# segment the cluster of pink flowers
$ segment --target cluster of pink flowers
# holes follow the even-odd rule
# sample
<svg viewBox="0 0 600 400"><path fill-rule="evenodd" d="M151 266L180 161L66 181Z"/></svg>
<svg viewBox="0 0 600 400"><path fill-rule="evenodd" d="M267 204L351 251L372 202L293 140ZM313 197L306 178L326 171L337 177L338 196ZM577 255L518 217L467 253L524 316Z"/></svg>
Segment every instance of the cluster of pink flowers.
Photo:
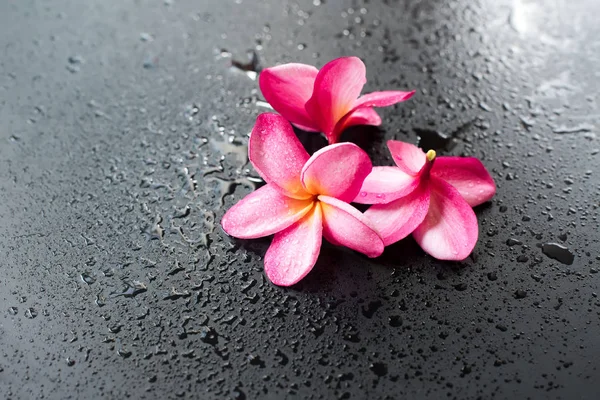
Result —
<svg viewBox="0 0 600 400"><path fill-rule="evenodd" d="M409 99L415 92L387 91L359 95L366 81L365 65L357 57L346 57L331 61L320 70L304 64L288 64L266 69L260 75L260 88L266 99L280 115L269 113L259 115L249 139L249 159L266 184L237 203L223 215L222 224L224 231L234 237L248 239L274 235L274 239L264 258L265 272L275 285L287 286L295 284L309 273L317 261L323 237L332 244L345 246L373 258L381 255L385 247L411 234L425 252L440 260L463 260L473 251L478 238L478 223L472 208L491 199L496 190L493 179L480 161L472 157L437 157L434 150L426 152L411 144L390 140L387 146L397 166L373 167L367 154L353 143L337 143L343 130L350 126L359 124L380 125L382 120L372 108L388 106ZM324 133L330 144L310 157L297 138L290 123L304 130ZM372 205L364 214L353 207L352 202Z"/></svg>

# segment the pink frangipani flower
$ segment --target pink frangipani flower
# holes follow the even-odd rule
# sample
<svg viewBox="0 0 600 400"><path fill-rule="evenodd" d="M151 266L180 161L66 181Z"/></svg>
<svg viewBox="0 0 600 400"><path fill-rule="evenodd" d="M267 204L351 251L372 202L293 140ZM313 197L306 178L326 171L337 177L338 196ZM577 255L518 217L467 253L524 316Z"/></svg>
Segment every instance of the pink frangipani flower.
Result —
<svg viewBox="0 0 600 400"><path fill-rule="evenodd" d="M391 91L373 92L359 97L366 80L366 69L364 64L358 57L343 57L331 61L323 66L321 70L307 64L291 63L264 69L261 73L259 79L260 88L265 98L275 110L290 122L301 129L308 131L323 132L331 145L337 143L341 134L346 128L356 125L370 125L379 126L382 120L372 107L386 107L409 99L415 92Z"/></svg>
<svg viewBox="0 0 600 400"><path fill-rule="evenodd" d="M478 238L478 223L472 208L489 200L494 196L496 189L493 179L480 161L472 157L436 157L435 151L430 150L426 153L412 144L390 140L388 146L397 167L374 167L370 175L366 178L360 191L354 202L373 205L365 213L382 237L386 246L402 239L412 233L414 238L424 251L437 259L446 260L463 260L473 251Z"/></svg>
<svg viewBox="0 0 600 400"><path fill-rule="evenodd" d="M343 245L372 257L377 257L383 252L384 246L381 238L361 212L348 204L356 197L365 178L372 171L372 164L367 154L353 143L342 143L323 148L310 157L295 135L290 124L281 116L267 113L259 115L249 140L249 158L254 167L267 184L247 196L227 211L222 220L223 229L231 236L244 239L256 238L275 234L264 260L266 274L274 284L284 286L294 285L308 274L315 264L319 254L323 236L334 245Z"/></svg>

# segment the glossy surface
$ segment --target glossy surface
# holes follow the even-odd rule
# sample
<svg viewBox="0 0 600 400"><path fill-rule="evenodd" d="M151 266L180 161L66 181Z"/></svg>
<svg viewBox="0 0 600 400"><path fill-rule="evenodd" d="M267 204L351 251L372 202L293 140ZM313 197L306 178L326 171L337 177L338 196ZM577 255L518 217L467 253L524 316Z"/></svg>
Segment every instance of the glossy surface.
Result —
<svg viewBox="0 0 600 400"><path fill-rule="evenodd" d="M283 398L294 393L300 398L598 398L600 253L598 211L600 162L598 86L600 2L594 0L318 1L130 1L0 1L0 391L4 399L39 398ZM247 159L247 136L258 113L269 111L256 82L258 69L287 61L323 66L328 60L345 55L359 56L367 66L365 93L396 88L418 89L410 101L377 111L383 120L381 128L354 127L341 138L356 142L372 156L375 165L393 165L384 142L393 138L436 149L438 155L468 155L480 158L496 180L498 192L491 202L476 208L481 237L472 256L462 263L439 262L425 255L411 239L403 240L375 260L326 244L313 271L299 285L286 289L268 284L262 267L270 239L238 240L226 237L218 223L225 210L260 184ZM312 153L326 142L316 134L299 134Z"/></svg>

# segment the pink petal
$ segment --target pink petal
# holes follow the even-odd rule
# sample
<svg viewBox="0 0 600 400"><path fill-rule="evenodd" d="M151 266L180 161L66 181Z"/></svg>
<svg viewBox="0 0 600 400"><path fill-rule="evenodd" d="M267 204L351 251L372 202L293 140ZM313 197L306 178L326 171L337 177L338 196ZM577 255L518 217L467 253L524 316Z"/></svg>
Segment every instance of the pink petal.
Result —
<svg viewBox="0 0 600 400"><path fill-rule="evenodd" d="M264 262L266 274L275 285L288 286L295 284L308 274L315 264L319 254L322 241L322 213L320 205L317 201L314 208L299 221L283 231L275 234L273 241L266 254Z"/></svg>
<svg viewBox="0 0 600 400"><path fill-rule="evenodd" d="M401 170L408 174L417 175L425 163L426 161L426 156L424 152L415 145L399 141L389 140L387 145L396 164Z"/></svg>
<svg viewBox="0 0 600 400"><path fill-rule="evenodd" d="M409 99L414 95L415 91L408 92L398 91L384 91L380 92L374 92L366 94L358 98L353 105L353 109L356 109L364 107L385 107L401 102L405 101Z"/></svg>
<svg viewBox="0 0 600 400"><path fill-rule="evenodd" d="M312 96L308 101L305 106L308 113L326 135L332 133L337 122L349 111L360 94L362 88L366 82L366 71L365 66L359 58L355 57L342 57L334 60L326 64L319 72L316 78Z"/></svg>
<svg viewBox="0 0 600 400"><path fill-rule="evenodd" d="M370 257L377 257L384 251L384 244L378 233L371 227L368 219L359 211L347 203L331 197L322 195L318 197L320 201L323 212L323 234L328 241L335 245L342 245L362 253Z"/></svg>
<svg viewBox="0 0 600 400"><path fill-rule="evenodd" d="M469 256L474 248L478 238L478 225L476 217L471 207L454 187L440 179L431 176L430 181L431 193L429 211L422 224L415 229L413 236L425 252L440 260L462 260Z"/></svg>
<svg viewBox="0 0 600 400"><path fill-rule="evenodd" d="M270 113L265 113L258 116L250 137L248 151L250 160L257 171L266 182L278 186L287 196L298 198L307 198L311 196L303 189L300 179L301 171L309 156L296 136L291 126L282 116Z"/></svg>
<svg viewBox="0 0 600 400"><path fill-rule="evenodd" d="M333 132L327 137L330 144L337 143L343 131L351 126L360 125L368 125L377 126L381 125L382 120L375 110L371 108L360 108L346 114L336 125Z"/></svg>
<svg viewBox="0 0 600 400"><path fill-rule="evenodd" d="M221 223L226 233L237 238L248 239L267 236L285 229L303 217L312 208L314 203L313 199L303 200L295 199L285 196L275 186L268 184L251 193L228 210L223 217Z"/></svg>
<svg viewBox="0 0 600 400"><path fill-rule="evenodd" d="M396 242L404 238L409 235L422 223L428 212L430 200L430 190L427 183L423 183L417 187L414 191L404 197L399 198L388 204L377 204L369 208L364 214L371 222L381 235L386 246Z"/></svg>
<svg viewBox="0 0 600 400"><path fill-rule="evenodd" d="M309 65L294 63L290 63L265 69L260 73L259 80L259 85L264 97L271 106L285 118L302 129L312 131L319 131L319 128L314 123L312 119L306 111L305 105L312 95L316 77L318 73L318 69Z"/></svg>
<svg viewBox="0 0 600 400"><path fill-rule="evenodd" d="M358 194L352 202L364 204L385 204L411 193L418 185L420 181L419 178L408 174L396 167L382 166L384 167L373 167L372 172L366 177Z"/></svg>
<svg viewBox="0 0 600 400"><path fill-rule="evenodd" d="M437 157L434 162L431 171L432 176L444 180L455 188L472 208L476 206L490 200L494 195L496 191L496 186L493 179L479 159L472 157Z"/></svg>
<svg viewBox="0 0 600 400"><path fill-rule="evenodd" d="M337 198L346 202L352 201L358 193L365 178L372 171L372 165L370 159L366 153L353 143L340 143L325 147L313 154L302 169L301 180L307 192L317 195L321 194Z"/></svg>

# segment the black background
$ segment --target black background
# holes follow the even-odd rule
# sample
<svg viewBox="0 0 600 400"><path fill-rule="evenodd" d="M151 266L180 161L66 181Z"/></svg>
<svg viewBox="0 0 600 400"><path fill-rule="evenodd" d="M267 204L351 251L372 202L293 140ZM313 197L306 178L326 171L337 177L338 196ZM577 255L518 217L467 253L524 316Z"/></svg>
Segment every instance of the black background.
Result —
<svg viewBox="0 0 600 400"><path fill-rule="evenodd" d="M599 2L594 0L316 1L70 0L0 1L0 392L5 399L50 398L340 398L598 398L599 324L598 156ZM381 258L370 260L354 252L325 245L314 271L295 288L276 288L265 279L261 262L271 239L241 241L226 237L218 224L224 210L255 188L255 173L246 158L247 135L259 113L267 111L254 76L261 67L294 61L318 66L341 55L359 55L368 67L365 91L417 89L415 98L382 111L382 128L355 127L342 138L356 142L368 151L377 166L391 164L384 141L392 138L437 148L439 153L480 157L498 183L498 193L490 203L477 208L481 237L472 257L458 264L428 258L410 238L388 248ZM575 256L571 266L546 256L540 246L557 242ZM325 143L319 135L298 133L312 151Z"/></svg>

